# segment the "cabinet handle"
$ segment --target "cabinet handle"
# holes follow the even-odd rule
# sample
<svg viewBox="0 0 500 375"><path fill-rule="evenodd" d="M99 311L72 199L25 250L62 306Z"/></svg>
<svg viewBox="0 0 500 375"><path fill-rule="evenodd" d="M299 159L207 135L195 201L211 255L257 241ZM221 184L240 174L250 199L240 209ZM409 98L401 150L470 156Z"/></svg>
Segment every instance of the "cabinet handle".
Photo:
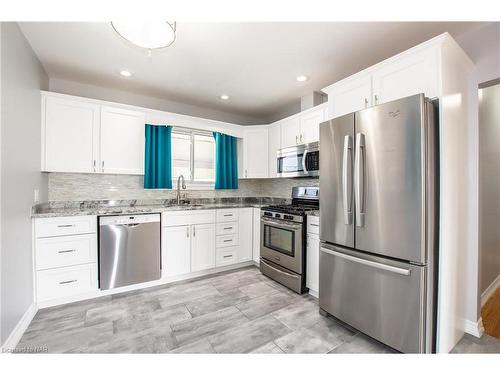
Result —
<svg viewBox="0 0 500 375"><path fill-rule="evenodd" d="M73 283L78 281L75 279L72 280L62 281L58 283L61 285Z"/></svg>
<svg viewBox="0 0 500 375"><path fill-rule="evenodd" d="M104 169L105 163L106 162L102 161L102 170L101 170L104 174Z"/></svg>
<svg viewBox="0 0 500 375"><path fill-rule="evenodd" d="M66 228L73 227L76 225L72 224L63 224L61 225L56 226L59 228Z"/></svg>
<svg viewBox="0 0 500 375"><path fill-rule="evenodd" d="M193 236L194 238L196 233L195 230L195 226L193 226Z"/></svg>
<svg viewBox="0 0 500 375"><path fill-rule="evenodd" d="M57 252L60 254L65 253L76 252L76 249L71 249L69 250L63 250Z"/></svg>
<svg viewBox="0 0 500 375"><path fill-rule="evenodd" d="M309 225L317 227L319 227L319 224L310 223Z"/></svg>
<svg viewBox="0 0 500 375"><path fill-rule="evenodd" d="M296 144L298 144L298 135L296 135Z"/></svg>
<svg viewBox="0 0 500 375"><path fill-rule="evenodd" d="M231 255L227 255L223 256L223 258L230 258L233 256Z"/></svg>
<svg viewBox="0 0 500 375"><path fill-rule="evenodd" d="M368 99L366 98L364 99L365 107L366 109L368 106Z"/></svg>
<svg viewBox="0 0 500 375"><path fill-rule="evenodd" d="M234 215L232 214L225 214L222 216L226 217L230 217Z"/></svg>
<svg viewBox="0 0 500 375"><path fill-rule="evenodd" d="M234 228L232 227L225 227L222 229L226 230L230 230Z"/></svg>
<svg viewBox="0 0 500 375"><path fill-rule="evenodd" d="M93 172L96 172L96 160L93 160Z"/></svg>
<svg viewBox="0 0 500 375"><path fill-rule="evenodd" d="M224 243L232 242L234 240L230 239L226 239L228 240L223 240Z"/></svg>
<svg viewBox="0 0 500 375"><path fill-rule="evenodd" d="M189 227L187 227L186 233L186 237L189 238Z"/></svg>
<svg viewBox="0 0 500 375"><path fill-rule="evenodd" d="M300 138L300 143L304 142L303 141L303 136L301 133Z"/></svg>
<svg viewBox="0 0 500 375"><path fill-rule="evenodd" d="M247 177L247 170L245 168L245 177Z"/></svg>
<svg viewBox="0 0 500 375"><path fill-rule="evenodd" d="M377 95L374 95L374 99L375 105L379 103L378 102L379 99Z"/></svg>

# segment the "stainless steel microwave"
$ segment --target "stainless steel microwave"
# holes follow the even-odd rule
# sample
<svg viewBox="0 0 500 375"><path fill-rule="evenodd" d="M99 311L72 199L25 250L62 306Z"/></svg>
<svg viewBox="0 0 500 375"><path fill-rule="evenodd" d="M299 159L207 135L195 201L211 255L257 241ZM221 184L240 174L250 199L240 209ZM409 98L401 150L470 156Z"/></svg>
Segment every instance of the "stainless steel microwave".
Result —
<svg viewBox="0 0 500 375"><path fill-rule="evenodd" d="M304 144L281 149L277 153L277 177L310 177L319 176L319 142L313 142L315 143Z"/></svg>

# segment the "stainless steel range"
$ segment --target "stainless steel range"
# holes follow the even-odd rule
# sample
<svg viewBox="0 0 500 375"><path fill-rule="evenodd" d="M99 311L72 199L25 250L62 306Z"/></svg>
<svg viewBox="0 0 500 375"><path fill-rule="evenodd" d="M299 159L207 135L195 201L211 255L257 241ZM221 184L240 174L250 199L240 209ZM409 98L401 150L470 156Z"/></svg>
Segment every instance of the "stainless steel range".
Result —
<svg viewBox="0 0 500 375"><path fill-rule="evenodd" d="M293 187L292 192L292 205L279 205L263 207L261 211L261 225L260 268L262 273L298 293L303 293L308 290L305 286L306 278L305 272L306 268L306 228L307 212L319 209L319 187Z"/></svg>

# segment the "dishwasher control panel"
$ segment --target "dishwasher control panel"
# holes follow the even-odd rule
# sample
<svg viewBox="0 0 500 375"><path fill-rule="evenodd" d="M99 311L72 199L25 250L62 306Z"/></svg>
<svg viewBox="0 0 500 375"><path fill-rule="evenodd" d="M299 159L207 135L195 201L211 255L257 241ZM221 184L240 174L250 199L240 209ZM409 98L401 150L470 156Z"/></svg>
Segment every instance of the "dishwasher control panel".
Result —
<svg viewBox="0 0 500 375"><path fill-rule="evenodd" d="M100 226L107 225L117 225L132 224L147 223L156 222L160 222L160 214L133 214L129 215L109 216L101 216L99 219Z"/></svg>

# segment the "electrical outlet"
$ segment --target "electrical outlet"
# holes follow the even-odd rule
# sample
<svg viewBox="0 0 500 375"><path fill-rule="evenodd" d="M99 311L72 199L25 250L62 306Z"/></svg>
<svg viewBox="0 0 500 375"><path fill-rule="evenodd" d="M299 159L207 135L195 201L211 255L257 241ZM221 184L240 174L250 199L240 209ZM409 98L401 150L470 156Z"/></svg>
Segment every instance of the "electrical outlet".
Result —
<svg viewBox="0 0 500 375"><path fill-rule="evenodd" d="M33 198L35 203L38 203L39 201L39 189L34 189L34 194Z"/></svg>

